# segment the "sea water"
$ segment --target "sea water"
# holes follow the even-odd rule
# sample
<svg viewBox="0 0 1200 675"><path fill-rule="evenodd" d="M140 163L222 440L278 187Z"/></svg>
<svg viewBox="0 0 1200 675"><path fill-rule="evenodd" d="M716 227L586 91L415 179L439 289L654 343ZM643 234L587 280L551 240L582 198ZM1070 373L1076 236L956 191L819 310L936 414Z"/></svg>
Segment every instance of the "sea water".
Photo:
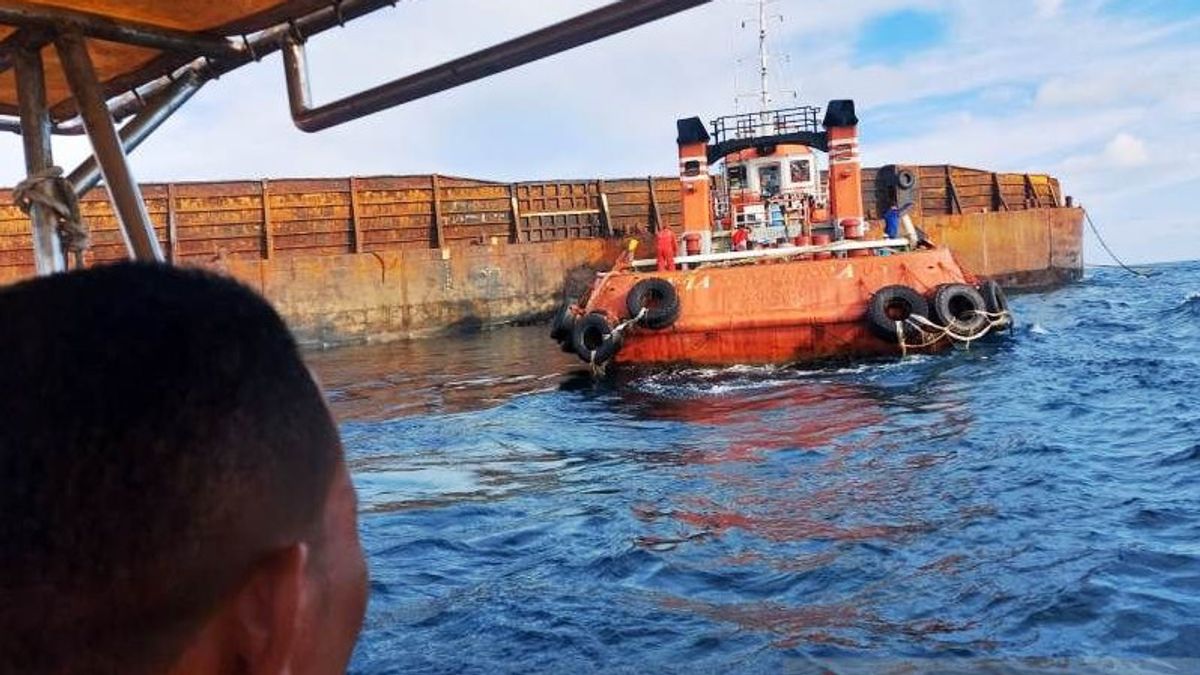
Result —
<svg viewBox="0 0 1200 675"><path fill-rule="evenodd" d="M623 372L596 381L534 326L453 338L311 353L338 415L361 504L361 529L371 571L371 596L366 625L351 668L356 673L443 672L864 672L970 668L1122 672L1200 672L1200 262L1155 266L1146 279L1115 269L1090 269L1083 281L1058 290L1011 297L1017 327L1009 339L939 355L804 368L750 367Z"/></svg>

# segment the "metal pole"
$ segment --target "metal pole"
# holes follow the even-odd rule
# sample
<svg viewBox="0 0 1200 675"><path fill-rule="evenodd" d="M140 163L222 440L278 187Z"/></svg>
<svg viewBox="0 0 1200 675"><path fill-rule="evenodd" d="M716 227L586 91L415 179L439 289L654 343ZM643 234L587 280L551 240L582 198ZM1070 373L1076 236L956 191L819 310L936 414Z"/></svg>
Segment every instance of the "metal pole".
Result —
<svg viewBox="0 0 1200 675"><path fill-rule="evenodd" d="M302 41L292 34L286 38L283 47L283 58L291 112L296 126L305 132L313 132L417 99L534 61L682 11L705 3L710 0L622 0L497 45L317 107L312 107Z"/></svg>
<svg viewBox="0 0 1200 675"><path fill-rule="evenodd" d="M193 73L187 73L184 77L173 84L165 91L158 93L145 109L121 128L119 134L125 153L131 152L200 89L205 82ZM77 195L82 196L97 185L102 177L96 158L92 155L67 176Z"/></svg>
<svg viewBox="0 0 1200 675"><path fill-rule="evenodd" d="M23 49L15 52L13 57L19 103L20 124L28 176L32 176L53 166L50 117L47 104L43 64L40 51ZM38 275L47 275L65 270L65 265L57 230L56 219L52 211L41 204L35 202L30 205L30 214L36 271Z"/></svg>
<svg viewBox="0 0 1200 675"><path fill-rule="evenodd" d="M760 73L760 97L761 111L766 112L770 105L770 98L768 80L767 28L766 0L759 0L759 51Z"/></svg>
<svg viewBox="0 0 1200 675"><path fill-rule="evenodd" d="M130 171L124 150L106 106L90 55L83 37L77 33L63 33L54 40L70 89L79 106L79 111L108 190L114 210L121 225L127 248L134 259L162 261L163 255L152 226L139 188Z"/></svg>

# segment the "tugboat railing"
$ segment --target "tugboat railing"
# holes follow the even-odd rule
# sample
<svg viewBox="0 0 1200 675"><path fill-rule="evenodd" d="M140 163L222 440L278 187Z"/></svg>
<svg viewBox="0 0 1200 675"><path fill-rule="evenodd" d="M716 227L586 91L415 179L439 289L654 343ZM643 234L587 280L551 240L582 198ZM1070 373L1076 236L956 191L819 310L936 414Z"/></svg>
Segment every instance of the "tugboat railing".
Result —
<svg viewBox="0 0 1200 675"><path fill-rule="evenodd" d="M775 248L681 256L674 257L675 263L681 265L743 261L748 260L791 257L799 255L845 252L849 251L907 247L914 244L907 238L894 238L877 240L844 240L825 245L787 246ZM657 267L657 259L637 259L630 263L634 269Z"/></svg>

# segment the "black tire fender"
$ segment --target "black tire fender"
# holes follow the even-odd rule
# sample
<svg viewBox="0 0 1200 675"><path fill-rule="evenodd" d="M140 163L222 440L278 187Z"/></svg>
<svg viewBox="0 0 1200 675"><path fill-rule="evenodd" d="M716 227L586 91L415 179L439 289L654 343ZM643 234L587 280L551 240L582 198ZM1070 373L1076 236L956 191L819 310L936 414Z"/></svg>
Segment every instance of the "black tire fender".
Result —
<svg viewBox="0 0 1200 675"><path fill-rule="evenodd" d="M576 353L583 361L600 365L610 360L620 349L623 344L623 337L619 334L613 334L613 327L603 313L593 311L575 322L572 333L572 343Z"/></svg>
<svg viewBox="0 0 1200 675"><path fill-rule="evenodd" d="M974 288L965 284L952 283L938 286L934 292L932 306L934 320L958 335L965 336L973 335L985 327L988 323L986 303L982 294Z"/></svg>
<svg viewBox="0 0 1200 675"><path fill-rule="evenodd" d="M913 172L908 169L899 169L896 173L896 185L902 190L908 190L914 186L916 178Z"/></svg>
<svg viewBox="0 0 1200 675"><path fill-rule="evenodd" d="M921 336L921 331L906 321L911 315L918 315L925 318L929 317L929 306L924 297L914 289L903 285L889 285L881 288L874 293L869 301L866 319L869 330L878 337L894 343L898 342L896 322L901 320L903 327L905 340L918 340Z"/></svg>
<svg viewBox="0 0 1200 675"><path fill-rule="evenodd" d="M555 313L551 321L550 334L551 339L563 343L570 342L572 335L576 317L571 311L571 307L575 302L571 300L567 300Z"/></svg>
<svg viewBox="0 0 1200 675"><path fill-rule="evenodd" d="M986 280L980 286L980 292L984 300L986 311L994 315L1008 312L1008 316L1004 321L999 328L1009 328L1012 324L1012 315L1006 295L1001 286L995 280Z"/></svg>
<svg viewBox="0 0 1200 675"><path fill-rule="evenodd" d="M669 327L677 320L680 312L680 298L673 284L663 278L647 278L638 282L631 288L626 297L626 308L630 317L636 317L643 308L647 310L640 323L647 328L657 330Z"/></svg>

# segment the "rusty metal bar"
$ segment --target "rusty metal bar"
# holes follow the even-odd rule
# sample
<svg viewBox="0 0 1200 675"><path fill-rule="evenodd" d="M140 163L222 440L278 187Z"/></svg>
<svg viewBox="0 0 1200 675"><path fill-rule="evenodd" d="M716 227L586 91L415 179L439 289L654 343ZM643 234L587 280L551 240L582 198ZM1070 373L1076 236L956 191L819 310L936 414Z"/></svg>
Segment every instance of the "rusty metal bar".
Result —
<svg viewBox="0 0 1200 675"><path fill-rule="evenodd" d="M357 177L351 176L348 180L350 193L352 240L352 252L357 253L363 252L363 242L360 218L361 218L359 198L357 194L358 186Z"/></svg>
<svg viewBox="0 0 1200 675"><path fill-rule="evenodd" d="M1042 206L1040 197L1037 192L1036 186L1033 182L1030 174L1027 173L1023 175L1026 186L1034 207L1040 208Z"/></svg>
<svg viewBox="0 0 1200 675"><path fill-rule="evenodd" d="M655 232L661 231L663 228L658 201L657 202L654 180L654 176L648 176L647 180L650 202L652 224Z"/></svg>
<svg viewBox="0 0 1200 675"><path fill-rule="evenodd" d="M521 215L526 217L546 217L563 216L586 215L598 215L602 213L601 208L592 208L588 209L576 209L556 211L528 212Z"/></svg>
<svg viewBox="0 0 1200 675"><path fill-rule="evenodd" d="M949 206L949 212L962 214L962 207L956 186L952 174L952 169L949 165L945 167Z"/></svg>
<svg viewBox="0 0 1200 675"><path fill-rule="evenodd" d="M509 185L510 213L512 221L512 226L510 234L510 243L518 243L520 240L520 233L521 229L520 224L521 215L519 206L517 184L513 183Z"/></svg>
<svg viewBox="0 0 1200 675"><path fill-rule="evenodd" d="M108 41L135 45L155 49L220 58L239 55L245 48L243 44L215 35L189 32L128 20L118 20L108 16L18 0L5 0L0 6L0 23L23 27L38 27L63 32L73 32Z"/></svg>
<svg viewBox="0 0 1200 675"><path fill-rule="evenodd" d="M39 50L51 41L53 35L48 32L38 29L17 29L0 42L0 73L4 72L13 67L13 56L15 52L25 50Z"/></svg>
<svg viewBox="0 0 1200 675"><path fill-rule="evenodd" d="M188 73L169 88L160 92L148 103L146 108L122 127L119 133L122 146L126 153L131 152L199 90L206 82L194 73ZM68 175L68 179L74 187L76 194L81 196L96 186L102 177L98 164L94 156L87 159Z"/></svg>
<svg viewBox="0 0 1200 675"><path fill-rule="evenodd" d="M14 61L20 116L20 123L27 173L31 177L45 171L53 165L50 116L47 104L43 61L39 49L31 49L14 52ZM35 202L30 205L29 217L31 223L36 270L38 275L47 275L65 270L65 262L57 229L56 219L52 211L42 204ZM40 184L31 189L43 189Z"/></svg>
<svg viewBox="0 0 1200 675"><path fill-rule="evenodd" d="M1006 211L1010 210L1004 198L999 176L999 174L993 172L991 176L995 200L993 206L993 210L998 210L1001 209ZM999 208L997 209L997 203Z"/></svg>
<svg viewBox="0 0 1200 675"><path fill-rule="evenodd" d="M611 219L608 197L604 188L604 181L601 179L597 179L596 184L600 214L605 231L609 237L614 236L614 228Z"/></svg>
<svg viewBox="0 0 1200 675"><path fill-rule="evenodd" d="M320 106L313 107L303 42L290 34L284 39L283 56L289 102L293 119L297 127L306 132L313 132L368 115L531 62L705 3L711 0L622 0L497 45Z"/></svg>
<svg viewBox="0 0 1200 675"><path fill-rule="evenodd" d="M274 244L271 217L271 211L269 201L269 180L264 178L260 183L263 220L263 225L261 237L262 257L267 260L272 259L274 251Z"/></svg>
<svg viewBox="0 0 1200 675"><path fill-rule="evenodd" d="M167 233L169 262L173 264L177 263L179 258L178 245L178 233L177 210L176 204L177 196L177 191L174 183L167 183Z"/></svg>
<svg viewBox="0 0 1200 675"><path fill-rule="evenodd" d="M134 259L162 261L163 256L137 183L130 171L123 147L107 108L95 70L83 36L77 33L64 33L55 38L55 45L72 93L78 103L82 119L109 193L114 211L121 226L127 248Z"/></svg>
<svg viewBox="0 0 1200 675"><path fill-rule="evenodd" d="M441 213L439 177L436 173L431 175L432 203L432 216L433 224L434 244L433 248L443 248L446 244L443 229Z"/></svg>

